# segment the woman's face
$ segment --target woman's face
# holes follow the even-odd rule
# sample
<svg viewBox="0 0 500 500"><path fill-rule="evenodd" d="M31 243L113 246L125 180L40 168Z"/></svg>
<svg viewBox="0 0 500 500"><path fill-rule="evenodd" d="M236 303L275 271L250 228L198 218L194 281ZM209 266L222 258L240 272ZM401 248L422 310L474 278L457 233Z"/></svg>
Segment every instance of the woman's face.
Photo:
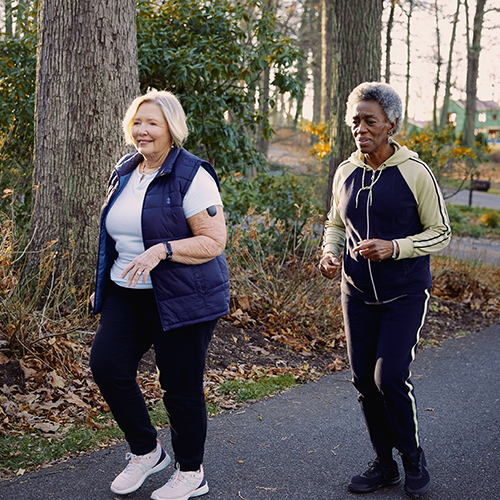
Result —
<svg viewBox="0 0 500 500"><path fill-rule="evenodd" d="M168 125L159 106L151 102L147 102L140 105L134 118L131 133L134 143L138 151L147 159L154 159L162 156L170 150L173 142Z"/></svg>
<svg viewBox="0 0 500 500"><path fill-rule="evenodd" d="M358 148L363 154L373 154L382 151L388 144L389 133L393 130L395 125L388 120L380 104L374 101L362 101L357 104L354 111L351 128L354 137Z"/></svg>

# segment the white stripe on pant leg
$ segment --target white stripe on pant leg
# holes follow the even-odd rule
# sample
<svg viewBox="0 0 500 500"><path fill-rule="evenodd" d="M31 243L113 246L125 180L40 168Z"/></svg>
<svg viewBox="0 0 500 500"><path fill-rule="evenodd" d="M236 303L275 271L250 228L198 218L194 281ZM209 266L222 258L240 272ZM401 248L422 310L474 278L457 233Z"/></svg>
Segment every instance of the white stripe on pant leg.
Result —
<svg viewBox="0 0 500 500"><path fill-rule="evenodd" d="M413 388L409 381L412 375L410 369L409 376L405 383L408 388L408 395L411 401L412 408L413 418L415 429L415 439L418 448L420 446L419 442L418 423L417 408L415 399L413 395ZM416 342L411 351L411 361L413 362L415 358L416 351L420 338L420 334L424 324L427 313L428 308L428 304L430 300L430 292L426 289L424 292L426 296L421 322L421 323L417 331Z"/></svg>

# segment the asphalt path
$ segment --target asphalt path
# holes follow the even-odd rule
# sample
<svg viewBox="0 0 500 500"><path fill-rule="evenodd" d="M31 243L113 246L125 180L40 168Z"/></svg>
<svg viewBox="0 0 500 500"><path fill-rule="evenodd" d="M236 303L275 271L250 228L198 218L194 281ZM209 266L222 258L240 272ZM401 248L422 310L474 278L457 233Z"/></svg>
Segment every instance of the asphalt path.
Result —
<svg viewBox="0 0 500 500"><path fill-rule="evenodd" d="M204 468L211 491L201 498L209 500L336 500L362 497L348 492L346 486L351 476L365 470L373 455L348 371L341 371L267 399L210 419ZM500 324L482 332L444 342L440 348L428 348L419 352L412 368L419 410L421 438L433 483L425 500L499 500L500 493L500 394L498 381L500 377ZM124 498L132 500L145 500L169 478L173 467L149 477L139 491L123 497L114 495L109 489L110 482L125 465L126 444L122 444L30 474L0 483L0 498L6 500L100 500ZM406 498L402 484L362 495L363 499L392 500ZM160 436L165 447L170 450L168 432L162 431Z"/></svg>
<svg viewBox="0 0 500 500"><path fill-rule="evenodd" d="M491 193L478 191L473 191L472 204L473 207L479 207L495 209L500 209L500 196ZM459 205L469 205L469 190L462 190L456 194L451 197L446 199L447 203ZM450 188L443 190L445 196L452 191L449 189Z"/></svg>

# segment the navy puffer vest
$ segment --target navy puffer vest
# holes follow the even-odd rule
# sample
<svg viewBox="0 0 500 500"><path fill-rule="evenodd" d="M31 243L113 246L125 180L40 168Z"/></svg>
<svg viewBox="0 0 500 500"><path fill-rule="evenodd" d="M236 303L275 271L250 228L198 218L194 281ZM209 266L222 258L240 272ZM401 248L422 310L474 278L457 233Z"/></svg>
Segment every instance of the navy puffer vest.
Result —
<svg viewBox="0 0 500 500"><path fill-rule="evenodd" d="M209 321L229 313L229 276L225 255L222 254L208 262L196 265L188 265L162 260L151 272L153 287L164 331L205 321ZM142 215L142 228L144 245L146 249L158 243L186 238L193 236L185 217L182 206L183 199L199 167L207 169L219 186L218 178L212 166L183 149L174 148L170 153L155 178L149 186L145 196ZM105 221L109 209L128 181L132 172L144 158L138 153L132 153L121 159L113 172L108 185L108 196L101 213L99 245L94 313L100 312L104 293L110 270L116 256L114 241L110 238L105 229Z"/></svg>

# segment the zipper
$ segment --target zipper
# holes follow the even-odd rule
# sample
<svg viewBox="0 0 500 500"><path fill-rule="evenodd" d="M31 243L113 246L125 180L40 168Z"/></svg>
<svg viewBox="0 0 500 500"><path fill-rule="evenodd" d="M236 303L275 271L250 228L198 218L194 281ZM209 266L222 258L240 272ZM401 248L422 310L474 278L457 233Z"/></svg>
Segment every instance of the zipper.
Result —
<svg viewBox="0 0 500 500"><path fill-rule="evenodd" d="M372 196L372 187L375 181L376 171L373 171L372 174L370 190L369 189L366 204L366 214L367 232L366 239L370 239L370 214L369 210L370 204L370 199ZM371 264L372 265L370 260L367 260L370 279L376 302L379 302L379 300L375 283L372 272Z"/></svg>

